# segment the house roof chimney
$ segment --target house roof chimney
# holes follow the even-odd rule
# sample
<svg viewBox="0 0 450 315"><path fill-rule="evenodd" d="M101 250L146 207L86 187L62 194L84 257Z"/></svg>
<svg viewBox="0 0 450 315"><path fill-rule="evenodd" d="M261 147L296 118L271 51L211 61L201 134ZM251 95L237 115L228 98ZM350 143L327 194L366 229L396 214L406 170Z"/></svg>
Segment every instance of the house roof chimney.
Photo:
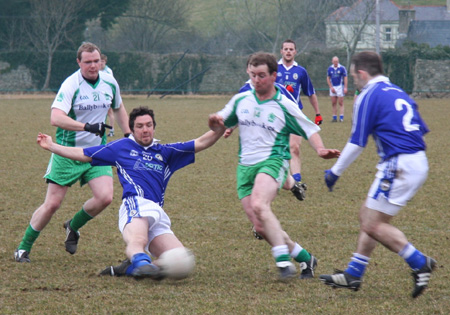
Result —
<svg viewBox="0 0 450 315"><path fill-rule="evenodd" d="M398 28L399 34L399 38L406 38L408 31L410 23L410 22L415 20L415 16L416 12L413 8L414 7L407 7L409 8L400 9L399 12L399 30ZM447 3L450 3L450 0L447 0Z"/></svg>

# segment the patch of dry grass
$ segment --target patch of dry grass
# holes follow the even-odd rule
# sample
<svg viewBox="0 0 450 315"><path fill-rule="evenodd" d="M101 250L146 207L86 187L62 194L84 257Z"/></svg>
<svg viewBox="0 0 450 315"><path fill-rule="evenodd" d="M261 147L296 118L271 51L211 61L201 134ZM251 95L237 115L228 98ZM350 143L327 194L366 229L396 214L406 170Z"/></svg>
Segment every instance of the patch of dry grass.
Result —
<svg viewBox="0 0 450 315"><path fill-rule="evenodd" d="M406 265L401 258L380 246L374 254L361 291L334 290L321 284L317 278L310 281L294 280L288 283L279 283L268 244L254 239L235 192L235 169L237 161L237 135L218 142L213 148L198 154L196 163L177 172L173 177L167 191L165 208L171 217L175 234L195 253L197 261L194 277L179 282L167 281L157 282L120 278L101 278L95 275L100 269L123 258L124 245L117 227L117 215L121 194L120 184L115 179L115 200L105 211L82 229L78 253L72 256L65 252L63 222L80 209L82 202L90 197L89 188L71 187L63 204L36 242L30 255L32 264L15 264L12 256L29 222L32 213L44 200L46 187L42 178L50 155L35 144L37 133L44 132L54 135L55 130L49 123L51 98L28 98L24 99L2 99L0 103L2 134L0 213L0 270L2 278L0 289L0 314L53 314L57 313L96 314L148 313L165 314L273 314L277 313L348 314L447 314L450 307L450 281L447 269L450 255L448 185L450 181L448 141L450 137L448 101L433 99L419 101L422 114L432 131L427 137L430 174L425 186L394 221L405 233L416 247L437 259L439 268L433 275L429 290L417 300L411 300L412 278ZM272 205L284 228L292 237L319 258L318 274L345 267L355 247L358 230L357 213L375 173L375 149L372 143L339 181L333 194L328 192L323 182L323 170L329 168L333 162L319 159L305 141L302 150L304 180L308 184L307 199L300 203L288 192L283 190ZM167 97L163 99L127 96L124 101L128 110L140 105L147 105L155 110L157 123L156 137L165 142L188 140L197 137L207 130L207 116L224 105L230 97ZM351 99L346 99L347 119L343 124L330 124L331 108L328 98L319 98L324 121L321 134L326 146L342 149L348 138L351 126L349 118ZM311 106L306 103L305 113L312 116Z"/></svg>

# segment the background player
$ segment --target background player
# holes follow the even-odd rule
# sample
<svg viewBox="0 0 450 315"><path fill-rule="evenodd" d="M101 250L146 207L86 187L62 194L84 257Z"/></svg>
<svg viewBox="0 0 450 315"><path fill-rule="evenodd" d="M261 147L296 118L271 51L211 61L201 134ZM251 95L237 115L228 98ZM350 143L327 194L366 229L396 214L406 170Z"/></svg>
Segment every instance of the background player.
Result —
<svg viewBox="0 0 450 315"><path fill-rule="evenodd" d="M100 49L94 44L86 42L79 47L77 54L77 62L80 69L67 78L63 83L52 105L51 114L51 124L57 127L56 136L57 143L69 147L84 147L106 143L105 130L105 122L108 109L112 107L116 116L117 121L124 133L129 133L128 116L121 99L120 89L115 79L111 76L100 72ZM70 186L79 181L81 185L88 184L94 196L85 202L80 211L76 213L72 220L68 220L64 224L66 234L65 249L71 254L76 253L79 236L78 230L90 220L97 215L111 203L113 196L113 187L112 170L110 166L94 167L87 163L81 163L56 155L52 155L44 178L48 184L47 192L44 203L34 212L21 242L15 252L14 257L17 262L30 262L29 254L34 243L40 233L50 221L53 215L59 208Z"/></svg>
<svg viewBox="0 0 450 315"><path fill-rule="evenodd" d="M101 54L101 71L102 71L111 75L112 77L113 75L113 70L108 66L107 65L107 61L108 59L106 55L105 54ZM111 128L110 132L108 133L108 137L113 137L114 135L114 122L115 124L114 118L114 114L112 109L111 107L108 111L108 121Z"/></svg>
<svg viewBox="0 0 450 315"><path fill-rule="evenodd" d="M337 122L337 103L339 103L340 111L339 121L343 123L344 117L344 97L347 92L347 85L348 81L346 68L343 65L339 64L339 60L337 56L332 57L332 65L328 68L327 73L327 83L329 87L330 91L330 95L332 104L332 112L333 116L332 118L332 122Z"/></svg>
<svg viewBox="0 0 450 315"><path fill-rule="evenodd" d="M420 252L409 242L404 234L389 222L416 193L427 179L428 166L423 135L429 131L419 114L417 104L404 91L390 82L383 74L381 57L373 52L363 52L353 56L350 70L356 86L361 92L358 96L354 105L352 134L341 155L333 167L325 172L325 182L331 191L339 177L361 153L366 145L370 134L374 137L380 158L375 179L370 189L366 200L362 206L359 213L360 229L356 250L346 270L330 275L321 275L320 279L328 285L356 290L360 287L365 270L377 242L401 256L412 269L415 284L412 294L414 298L420 295L427 286L433 269L436 265L436 261Z"/></svg>
<svg viewBox="0 0 450 315"><path fill-rule="evenodd" d="M284 85L287 89L294 97L297 102L300 109L304 108L300 99L300 91L302 91L304 95L308 96L310 102L316 114L315 123L319 126L323 120L320 114L318 100L313 86L306 69L298 65L294 59L297 53L295 41L288 39L282 43L281 51L280 52L282 56L278 63L278 69L276 82ZM301 137L293 134L290 139L290 148L291 156L290 167L293 178L298 182L302 182L301 171L300 149L301 141Z"/></svg>

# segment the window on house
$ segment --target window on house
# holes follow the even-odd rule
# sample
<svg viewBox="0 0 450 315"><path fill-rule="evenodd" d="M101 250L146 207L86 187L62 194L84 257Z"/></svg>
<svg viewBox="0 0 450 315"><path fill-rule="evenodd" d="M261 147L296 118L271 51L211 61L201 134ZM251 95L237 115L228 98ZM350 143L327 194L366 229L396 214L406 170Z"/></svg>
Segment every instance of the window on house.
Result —
<svg viewBox="0 0 450 315"><path fill-rule="evenodd" d="M392 39L392 28L390 27L386 27L385 30L385 41L391 41Z"/></svg>

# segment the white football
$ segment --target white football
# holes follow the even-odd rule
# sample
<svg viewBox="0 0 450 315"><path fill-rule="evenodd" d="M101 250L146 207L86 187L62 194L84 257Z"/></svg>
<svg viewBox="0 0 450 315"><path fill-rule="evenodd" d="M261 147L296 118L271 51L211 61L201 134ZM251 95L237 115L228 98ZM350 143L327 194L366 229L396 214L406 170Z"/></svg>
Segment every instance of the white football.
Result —
<svg viewBox="0 0 450 315"><path fill-rule="evenodd" d="M158 266L160 267L163 274L169 278L177 280L183 279L188 277L192 272L195 266L195 258L191 250L186 248L180 247L166 251L160 255L157 261Z"/></svg>

